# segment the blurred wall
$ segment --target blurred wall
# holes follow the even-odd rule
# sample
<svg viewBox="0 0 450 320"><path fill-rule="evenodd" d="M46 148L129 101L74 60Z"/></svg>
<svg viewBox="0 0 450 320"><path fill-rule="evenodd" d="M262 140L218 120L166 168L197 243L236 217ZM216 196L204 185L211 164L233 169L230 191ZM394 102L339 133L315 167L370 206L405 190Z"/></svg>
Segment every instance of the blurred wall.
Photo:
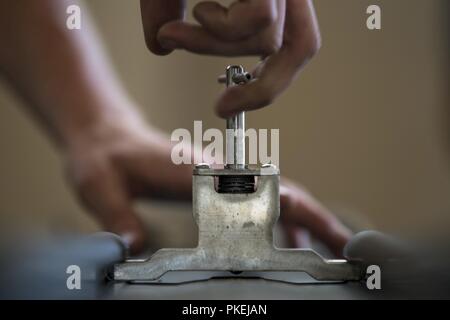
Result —
<svg viewBox="0 0 450 320"><path fill-rule="evenodd" d="M286 93L269 108L248 114L248 127L280 128L282 173L300 182L308 188L324 203L340 212L359 213L375 227L388 231L410 230L427 225L448 226L450 211L450 179L448 151L448 57L445 0L343 0L337 1L315 1L323 38L323 46L320 52ZM145 48L140 20L139 1L107 0L87 0L87 5L91 9L115 65L126 87L154 124L169 132L179 127L192 128L194 120L203 120L206 127L222 128L225 123L214 115L213 104L221 89L214 81L228 63L240 63L249 68L257 61L251 58L228 59L193 55L185 52L178 52L164 58L151 55ZM44 136L19 107L20 103L4 85L0 87L0 142L2 153L0 163L0 225L38 226L44 230L58 229L91 231L98 228L77 203L65 184L59 157ZM190 207L175 208L162 204L146 206L150 221L155 221L152 230L164 238L162 245L174 244L171 235L180 227L191 229ZM369 4L380 4L382 8L382 31L368 31L365 26L365 10ZM168 224L175 217L179 223ZM192 5L199 1L188 1Z"/></svg>

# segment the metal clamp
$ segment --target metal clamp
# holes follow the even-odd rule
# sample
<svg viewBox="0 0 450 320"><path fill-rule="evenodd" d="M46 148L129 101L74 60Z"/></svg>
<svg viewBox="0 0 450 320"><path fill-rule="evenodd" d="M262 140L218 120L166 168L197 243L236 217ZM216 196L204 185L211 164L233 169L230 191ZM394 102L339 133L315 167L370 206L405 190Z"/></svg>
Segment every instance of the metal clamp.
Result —
<svg viewBox="0 0 450 320"><path fill-rule="evenodd" d="M218 275L223 277L254 276L291 282L300 282L295 279L286 279L281 276L271 276L266 272L300 272L308 274L314 281L340 281L359 280L362 276L361 266L342 260L326 260L311 249L279 249L273 245L273 228L280 214L279 170L271 164L256 168L250 168L245 165L245 112L227 120L227 129L233 133L227 140L227 165L222 169L213 169L207 164L198 164L193 173L193 215L199 230L199 241L196 248L188 249L161 249L147 260L130 260L114 266L114 279L121 281L173 283L207 279ZM229 66L226 71L225 83L229 86L244 84L251 79L241 66ZM172 271L201 271L203 275L173 280L165 276Z"/></svg>

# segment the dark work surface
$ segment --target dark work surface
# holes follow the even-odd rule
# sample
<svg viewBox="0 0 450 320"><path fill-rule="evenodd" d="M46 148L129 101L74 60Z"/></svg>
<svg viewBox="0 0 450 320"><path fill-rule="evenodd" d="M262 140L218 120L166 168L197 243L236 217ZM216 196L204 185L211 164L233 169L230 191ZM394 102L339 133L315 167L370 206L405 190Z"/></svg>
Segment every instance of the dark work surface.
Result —
<svg viewBox="0 0 450 320"><path fill-rule="evenodd" d="M79 238L67 238L49 241L32 241L25 245L7 245L1 250L0 277L0 298L5 299L184 299L221 299L225 300L240 299L376 299L399 298L431 298L448 296L448 292L443 292L441 288L437 291L431 285L434 280L429 280L425 277L412 277L392 276L382 280L382 290L368 290L363 282L320 284L305 283L297 284L254 278L222 278L179 284L140 284L118 283L107 280L107 271L113 264L125 259L125 247L116 236L106 233L102 233L91 236ZM81 290L68 290L66 283L68 276L66 270L69 265L78 265L81 269ZM298 281L299 273L284 275L285 280Z"/></svg>
<svg viewBox="0 0 450 320"><path fill-rule="evenodd" d="M285 300L298 299L365 299L376 298L376 295L370 295L368 291L359 283L325 284L293 284L261 279L252 279L222 278L198 282L194 282L174 285L130 284L115 284L111 285L112 291L108 298L119 299L178 299L182 300L191 299L197 299L204 300L208 299L227 300L240 300L281 299Z"/></svg>

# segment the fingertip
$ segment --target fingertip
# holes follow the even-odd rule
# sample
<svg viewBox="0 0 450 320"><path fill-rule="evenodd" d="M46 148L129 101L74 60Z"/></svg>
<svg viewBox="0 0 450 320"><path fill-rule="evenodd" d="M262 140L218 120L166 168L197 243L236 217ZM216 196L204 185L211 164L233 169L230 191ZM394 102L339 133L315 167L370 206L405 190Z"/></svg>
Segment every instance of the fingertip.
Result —
<svg viewBox="0 0 450 320"><path fill-rule="evenodd" d="M161 47L164 51L168 51L171 52L178 47L177 43L175 41L168 39L161 39L159 42L159 43Z"/></svg>
<svg viewBox="0 0 450 320"><path fill-rule="evenodd" d="M179 47L179 43L178 38L179 40L181 32L180 29L180 23L176 21L170 22L161 27L157 34L156 38L160 46L163 50L171 52Z"/></svg>
<svg viewBox="0 0 450 320"><path fill-rule="evenodd" d="M148 44L147 43L147 48L154 54L160 56L164 56L168 55L174 51L174 49L165 46L161 43L158 40L158 43Z"/></svg>
<svg viewBox="0 0 450 320"><path fill-rule="evenodd" d="M145 249L147 242L147 238L145 233L141 228L137 229L133 229L123 230L123 231L119 233L119 235L127 247L129 254L134 255L141 253Z"/></svg>
<svg viewBox="0 0 450 320"><path fill-rule="evenodd" d="M335 225L329 232L328 246L333 252L336 256L341 258L344 257L344 249L350 240L353 234L349 229L339 222L336 222Z"/></svg>
<svg viewBox="0 0 450 320"><path fill-rule="evenodd" d="M145 35L145 42L147 49L151 52L156 55L162 56L170 54L173 50L171 49L167 49L161 46L159 41L157 35L153 35L149 36L150 35Z"/></svg>
<svg viewBox="0 0 450 320"><path fill-rule="evenodd" d="M122 216L119 221L115 220L108 221L109 225L106 229L120 236L127 248L128 254L135 255L140 253L146 248L147 244L147 233L143 225L142 221L134 214L127 214L126 216Z"/></svg>

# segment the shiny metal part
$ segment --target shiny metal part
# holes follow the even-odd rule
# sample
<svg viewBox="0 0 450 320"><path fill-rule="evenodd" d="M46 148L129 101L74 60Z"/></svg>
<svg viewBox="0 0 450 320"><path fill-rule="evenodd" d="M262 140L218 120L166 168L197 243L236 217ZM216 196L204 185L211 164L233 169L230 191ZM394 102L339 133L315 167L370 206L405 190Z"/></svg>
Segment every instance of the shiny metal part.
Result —
<svg viewBox="0 0 450 320"><path fill-rule="evenodd" d="M273 243L273 228L279 216L279 177L278 170L272 166L266 170L236 170L243 174L258 176L257 190L250 194L220 194L214 189L216 175L234 174L233 170L223 169L219 170L198 168L194 170L193 181L193 214L199 230L199 240L197 248L187 249L163 249L158 251L148 260L135 260L116 265L114 269L114 279L122 281L150 282L163 283L171 281L163 278L166 273L172 271L205 271L228 272L235 277L241 272L247 277L253 272L264 278L264 272L282 271L297 272L305 272L317 281L340 281L359 280L361 276L361 268L344 260L325 260L312 249L277 249ZM175 282L182 282L202 279L197 274L195 279L171 280ZM212 277L212 273L204 273L206 278ZM295 279L286 281L296 282Z"/></svg>
<svg viewBox="0 0 450 320"><path fill-rule="evenodd" d="M245 167L246 150L245 143L245 112L241 112L236 115L227 119L226 134L226 163L228 168L237 169L244 169ZM226 83L227 87L235 86L246 83L249 79L242 66L235 65L227 67L226 71Z"/></svg>

